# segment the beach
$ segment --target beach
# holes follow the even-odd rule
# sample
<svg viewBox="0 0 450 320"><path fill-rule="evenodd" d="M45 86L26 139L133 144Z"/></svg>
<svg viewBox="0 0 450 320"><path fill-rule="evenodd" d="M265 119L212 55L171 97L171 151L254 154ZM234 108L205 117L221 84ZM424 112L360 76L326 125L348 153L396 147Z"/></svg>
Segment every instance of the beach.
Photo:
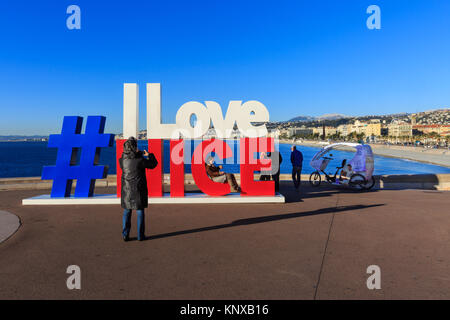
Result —
<svg viewBox="0 0 450 320"><path fill-rule="evenodd" d="M432 164L446 167L450 167L450 151L447 149L428 149L421 147L417 147L393 145L375 144L370 144L375 155L386 157L411 160L419 162ZM280 143L287 144L314 147L322 147L329 143L322 141L313 141L307 140L294 142L287 140L280 140ZM352 148L343 146L344 147L339 147L339 150L352 150Z"/></svg>

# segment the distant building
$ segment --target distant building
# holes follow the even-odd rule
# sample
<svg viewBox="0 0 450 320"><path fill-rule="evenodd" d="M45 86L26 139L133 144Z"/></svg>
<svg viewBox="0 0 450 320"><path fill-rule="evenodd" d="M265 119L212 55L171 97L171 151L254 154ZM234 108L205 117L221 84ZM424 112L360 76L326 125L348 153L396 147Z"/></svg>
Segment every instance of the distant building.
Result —
<svg viewBox="0 0 450 320"><path fill-rule="evenodd" d="M325 137L336 134L338 129L330 126L326 126L325 129ZM313 134L319 134L319 136L322 136L323 134L323 127L316 127L318 128L313 128Z"/></svg>
<svg viewBox="0 0 450 320"><path fill-rule="evenodd" d="M333 135L337 133L337 128L333 127L325 127L325 136L328 136Z"/></svg>
<svg viewBox="0 0 450 320"><path fill-rule="evenodd" d="M376 119L373 119L369 121L364 128L365 137L366 136L368 137L373 136L381 136L381 124L380 120Z"/></svg>
<svg viewBox="0 0 450 320"><path fill-rule="evenodd" d="M313 133L313 128L308 128L304 126L300 127L294 128L289 128L288 131L288 136L291 137L298 135L305 136L312 135Z"/></svg>
<svg viewBox="0 0 450 320"><path fill-rule="evenodd" d="M365 124L367 123L356 120L353 125L351 125L350 129L350 133L353 132L355 132L357 134L365 133L365 129L363 128L367 125Z"/></svg>
<svg viewBox="0 0 450 320"><path fill-rule="evenodd" d="M266 136L277 139L279 138L281 133L279 129L274 129L272 130L268 130L268 135Z"/></svg>
<svg viewBox="0 0 450 320"><path fill-rule="evenodd" d="M337 132L339 132L341 136L343 136L344 137L349 135L351 131L351 125L343 124L344 125L339 125L337 128Z"/></svg>
<svg viewBox="0 0 450 320"><path fill-rule="evenodd" d="M283 128L278 130L280 130L280 135L284 135L288 137L290 136L289 133L289 129Z"/></svg>
<svg viewBox="0 0 450 320"><path fill-rule="evenodd" d="M428 125L413 125L413 128L414 134L428 134L434 132L441 136L446 136L450 135L450 125L432 124Z"/></svg>
<svg viewBox="0 0 450 320"><path fill-rule="evenodd" d="M411 117L411 123L413 127L416 125L417 121L417 116L416 114L412 114Z"/></svg>
<svg viewBox="0 0 450 320"><path fill-rule="evenodd" d="M367 137L374 136L381 136L381 123L379 119L373 119L366 122L357 120L352 124L342 124L337 127L337 132L339 132L341 136L347 136L353 132L357 134L363 134Z"/></svg>
<svg viewBox="0 0 450 320"><path fill-rule="evenodd" d="M403 121L399 121L395 120L388 125L388 135L392 137L411 137L412 135L412 125Z"/></svg>

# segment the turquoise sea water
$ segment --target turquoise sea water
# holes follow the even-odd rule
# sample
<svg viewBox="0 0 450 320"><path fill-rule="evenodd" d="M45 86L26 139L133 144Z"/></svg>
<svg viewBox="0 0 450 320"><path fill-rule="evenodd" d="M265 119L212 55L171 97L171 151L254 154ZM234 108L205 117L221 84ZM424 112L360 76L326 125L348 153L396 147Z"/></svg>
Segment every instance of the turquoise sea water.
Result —
<svg viewBox="0 0 450 320"><path fill-rule="evenodd" d="M52 148L47 148L47 142L0 142L0 178L15 177L41 176L41 170L44 165L54 165L56 160L56 149ZM375 156L375 174L429 174L450 173L450 168L407 160ZM102 148L99 164L109 165L109 173L113 175L116 171L115 164L115 148ZM298 146L304 157L303 168L303 173L310 173L314 170L310 167L309 162L319 148ZM291 169L290 158L290 145L280 144L279 147L283 160L281 167L281 173L290 173ZM351 159L353 153L351 152L333 150L332 153L335 160L331 161L328 167L329 171L334 171L335 167L338 166L343 158ZM229 159L225 161L224 168L229 171L239 173L239 166L235 160ZM169 173L169 142L165 140L164 157L164 171ZM234 154L237 155L238 144L230 142ZM146 141L140 141L138 146L142 149L147 149ZM190 166L186 164L186 172L190 172Z"/></svg>

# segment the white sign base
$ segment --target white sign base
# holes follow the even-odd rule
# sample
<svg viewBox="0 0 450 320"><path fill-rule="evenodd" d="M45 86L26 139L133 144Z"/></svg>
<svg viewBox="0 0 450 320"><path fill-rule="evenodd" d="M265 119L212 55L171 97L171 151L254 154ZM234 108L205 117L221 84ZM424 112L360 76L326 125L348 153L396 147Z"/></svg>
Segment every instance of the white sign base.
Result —
<svg viewBox="0 0 450 320"><path fill-rule="evenodd" d="M232 193L226 196L214 197L201 193L185 193L185 197L171 197L169 193L165 193L163 197L155 197L149 198L149 204L204 204L209 203L213 204L238 203L284 203L285 199L283 195L276 193L275 196L242 196L238 193ZM111 204L121 204L121 199L117 198L115 194L104 194L102 195L94 195L93 197L83 198L76 198L72 197L62 198L51 198L50 195L42 195L21 200L23 205L88 205Z"/></svg>

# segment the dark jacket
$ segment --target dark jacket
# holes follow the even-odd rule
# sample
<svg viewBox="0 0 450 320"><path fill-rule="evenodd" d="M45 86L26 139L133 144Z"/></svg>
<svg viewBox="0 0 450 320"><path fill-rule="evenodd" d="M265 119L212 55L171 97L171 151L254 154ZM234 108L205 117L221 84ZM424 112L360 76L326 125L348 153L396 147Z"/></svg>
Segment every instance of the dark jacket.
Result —
<svg viewBox="0 0 450 320"><path fill-rule="evenodd" d="M298 167L302 167L303 157L302 153L299 150L295 149L295 150L291 152L291 162L293 166Z"/></svg>
<svg viewBox="0 0 450 320"><path fill-rule="evenodd" d="M156 167L158 163L154 155L149 153L149 159L144 158L141 152L136 153L132 152L126 153L124 152L119 160L120 168L122 169L121 188L121 205L123 209L140 210L148 207L148 193L145 169L152 169Z"/></svg>
<svg viewBox="0 0 450 320"><path fill-rule="evenodd" d="M214 165L205 164L207 175L211 178L219 176L223 174L223 173L220 172L220 168L217 166L213 164Z"/></svg>

